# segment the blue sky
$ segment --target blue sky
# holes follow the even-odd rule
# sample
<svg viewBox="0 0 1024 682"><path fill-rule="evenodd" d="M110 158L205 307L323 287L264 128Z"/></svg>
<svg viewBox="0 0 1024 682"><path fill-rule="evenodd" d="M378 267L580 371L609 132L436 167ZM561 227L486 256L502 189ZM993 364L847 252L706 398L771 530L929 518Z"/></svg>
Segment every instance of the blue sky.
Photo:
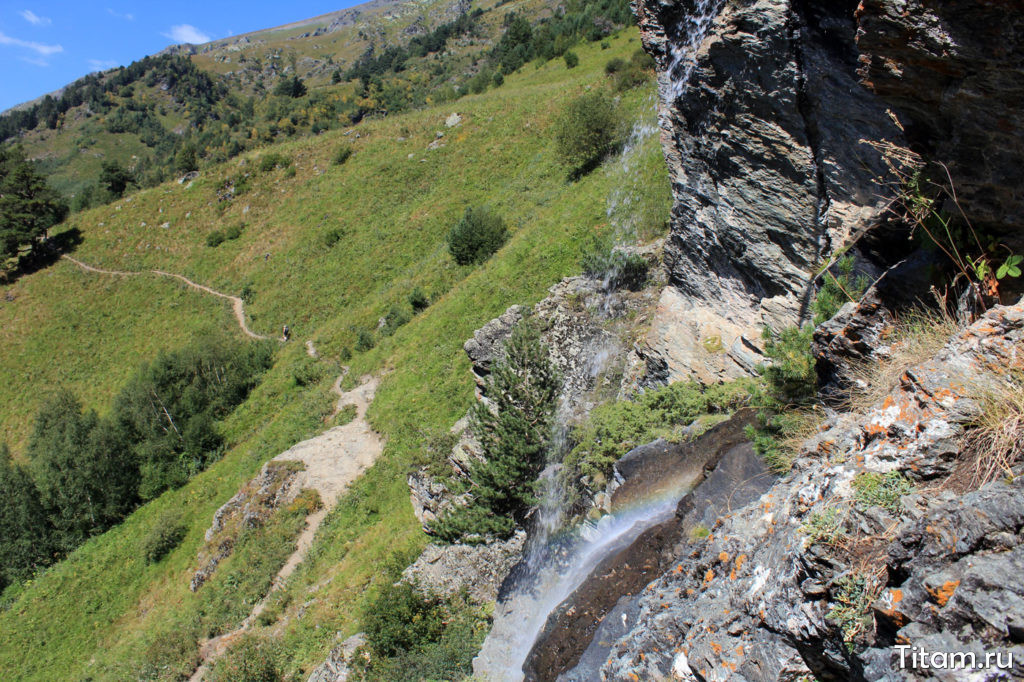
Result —
<svg viewBox="0 0 1024 682"><path fill-rule="evenodd" d="M364 0L292 0L288 2L240 2L177 0L170 2L119 2L115 0L92 2L76 2L0 0L0 111L52 91L90 72L127 64L176 43L188 42L199 43L275 26L360 4Z"/></svg>

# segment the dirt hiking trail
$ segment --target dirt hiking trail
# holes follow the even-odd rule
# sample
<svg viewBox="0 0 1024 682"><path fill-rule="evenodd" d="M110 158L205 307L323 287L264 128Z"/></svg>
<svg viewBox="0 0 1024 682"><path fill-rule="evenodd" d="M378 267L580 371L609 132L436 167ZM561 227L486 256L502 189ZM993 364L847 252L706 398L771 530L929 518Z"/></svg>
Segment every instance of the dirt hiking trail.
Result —
<svg viewBox="0 0 1024 682"><path fill-rule="evenodd" d="M74 264L83 270L98 274L127 277L152 274L162 277L174 278L181 281L191 288L230 301L232 305L234 316L242 332L253 339L264 340L271 338L254 332L248 327L245 314L244 302L241 298L223 293L195 282L182 275L155 269L140 271L129 271L111 270L94 267L65 254L62 258Z"/></svg>
<svg viewBox="0 0 1024 682"><path fill-rule="evenodd" d="M265 609L271 595L283 586L288 578L304 559L321 523L337 502L340 496L354 480L373 464L383 451L384 443L380 436L372 430L365 417L379 384L379 377L364 376L358 387L346 392L341 391L341 383L347 373L347 369L335 382L333 390L339 397L331 419L346 407L355 405L356 416L346 424L334 427L315 437L297 444L276 456L272 461L302 461L306 469L298 473L296 483L297 489L310 488L317 490L324 506L306 518L306 526L296 540L296 549L276 575L268 592L237 629L206 641L200 647L201 663L191 677L189 682L199 682L214 663L236 640L247 632Z"/></svg>

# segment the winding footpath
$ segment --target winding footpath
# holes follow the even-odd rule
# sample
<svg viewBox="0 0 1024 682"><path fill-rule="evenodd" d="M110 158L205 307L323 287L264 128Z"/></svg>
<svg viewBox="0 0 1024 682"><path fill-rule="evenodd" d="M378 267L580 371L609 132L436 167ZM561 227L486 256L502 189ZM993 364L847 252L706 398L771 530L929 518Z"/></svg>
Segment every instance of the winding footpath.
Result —
<svg viewBox="0 0 1024 682"><path fill-rule="evenodd" d="M195 282L182 275L156 269L140 271L131 271L111 270L94 267L65 254L60 257L70 262L85 271L93 273L114 276L131 277L151 274L179 280L191 288L227 300L231 302L234 316L242 332L249 337L258 340L266 340L272 338L252 331L248 326L245 315L244 302L241 298L223 293L201 284Z"/></svg>
<svg viewBox="0 0 1024 682"><path fill-rule="evenodd" d="M341 391L341 383L347 373L347 369L335 382L333 390L339 397L331 418L350 405L356 406L356 415L350 422L330 429L315 437L298 443L275 457L272 461L302 461L306 467L298 475L296 482L297 488L311 488L318 491L323 507L307 517L305 527L296 540L296 548L276 575L267 594L255 606L238 628L202 643L200 649L200 664L190 678L190 682L199 682L231 645L249 630L266 607L271 595L283 586L288 578L304 559L322 522L349 485L374 463L383 451L384 442L366 420L366 413L379 384L379 377L364 376L359 386L347 392Z"/></svg>

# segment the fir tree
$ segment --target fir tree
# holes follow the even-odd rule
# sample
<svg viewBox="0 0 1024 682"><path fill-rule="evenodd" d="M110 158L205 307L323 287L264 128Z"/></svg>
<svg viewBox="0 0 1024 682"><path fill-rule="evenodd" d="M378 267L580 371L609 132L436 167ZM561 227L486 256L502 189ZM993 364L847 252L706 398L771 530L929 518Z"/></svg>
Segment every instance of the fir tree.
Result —
<svg viewBox="0 0 1024 682"><path fill-rule="evenodd" d="M548 350L541 342L538 328L528 323L521 323L513 331L504 348L505 356L493 366L486 390L488 402L477 403L472 414L471 427L483 446L485 460L471 465L467 490L472 498L468 505L455 508L436 522L434 532L444 539L452 541L469 536L510 536L526 510L537 501L534 494L536 478L543 466L550 442L555 400L561 385L560 377L549 358Z"/></svg>

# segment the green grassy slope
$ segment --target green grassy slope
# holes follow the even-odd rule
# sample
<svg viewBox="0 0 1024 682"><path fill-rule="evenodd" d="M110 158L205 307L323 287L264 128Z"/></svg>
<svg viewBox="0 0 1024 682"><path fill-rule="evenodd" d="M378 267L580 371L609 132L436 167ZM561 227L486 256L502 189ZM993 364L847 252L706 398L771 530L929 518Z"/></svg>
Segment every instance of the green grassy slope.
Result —
<svg viewBox="0 0 1024 682"><path fill-rule="evenodd" d="M634 29L609 40L610 48L580 47L580 67L568 71L560 60L510 76L503 87L445 106L363 123L347 135L339 131L273 148L293 159L295 170L253 174L250 190L228 203L217 199L223 179L255 168L258 154L211 169L190 186L164 185L74 218L85 239L74 255L91 265L128 270L159 268L186 275L227 293L251 292L251 327L270 334L288 322L297 340L313 339L322 356L331 359L353 344L355 327L375 327L378 318L420 285L434 304L372 350L353 356L351 376L387 371L369 416L387 440L385 454L326 519L311 553L273 607L287 617L279 627L293 671L307 669L325 654L336 632L354 633L359 606L378 573L377 563L397 550L417 550L426 540L412 514L404 475L424 458L429 437L446 431L472 402L473 386L461 344L478 327L512 303L535 303L558 278L575 273L584 236L609 228L605 205L615 188L631 184L644 189L644 199L667 215L668 189L656 137L646 139L633 178L613 163L576 183L568 183L553 154L550 125L566 100L590 87L606 87L602 67L612 56L628 57L639 45ZM329 405L330 367L318 384L300 388L291 376L304 357L300 342L284 347L264 382L223 427L230 449L223 459L180 490L169 492L136 512L119 527L94 539L8 599L0 615L0 669L18 679L119 679L184 670L195 655L196 622L227 628L242 618L237 612L212 606L218 599L245 602L248 588L212 582L193 595L187 586L211 514L270 457L323 427L320 417ZM4 288L15 300L0 304L0 327L21 349L0 359L0 402L6 438L18 445L25 437L40 385L63 384L101 410L133 365L159 347L177 347L206 324L235 328L226 305L164 280L142 278L120 281L81 272L64 261ZM514 236L489 262L477 268L456 266L445 251L444 234L467 205L487 203L508 219ZM158 565L144 566L138 555L139 542L162 513L183 508L191 529L182 544ZM653 84L622 95L622 108L632 120L653 118ZM204 244L209 231L244 221L242 236L212 249ZM275 569L238 555L217 571L263 575ZM342 167L330 163L340 144L351 144L356 152ZM460 126L446 130L442 122L455 109L466 118ZM322 234L338 226L344 238L327 248ZM120 357L104 358L114 328ZM440 129L445 147L427 150Z"/></svg>

